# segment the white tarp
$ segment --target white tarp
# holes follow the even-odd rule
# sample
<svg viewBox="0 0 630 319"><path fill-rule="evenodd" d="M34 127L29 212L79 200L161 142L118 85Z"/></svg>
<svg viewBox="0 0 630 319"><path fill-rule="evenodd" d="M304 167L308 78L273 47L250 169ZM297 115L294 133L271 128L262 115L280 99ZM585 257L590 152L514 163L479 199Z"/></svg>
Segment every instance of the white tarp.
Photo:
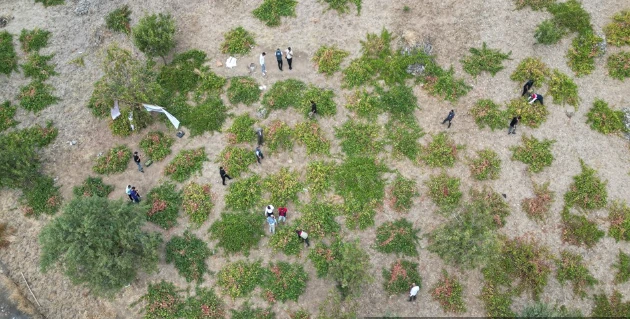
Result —
<svg viewBox="0 0 630 319"><path fill-rule="evenodd" d="M163 108L159 106L143 104L143 105L147 111L152 112L156 112L165 114L170 121L175 127L177 129L179 128L180 122L180 121L171 114L168 112Z"/></svg>
<svg viewBox="0 0 630 319"><path fill-rule="evenodd" d="M121 115L121 113L119 108L118 101L116 100L112 109L110 109L111 116L113 120L114 120Z"/></svg>
<svg viewBox="0 0 630 319"><path fill-rule="evenodd" d="M128 118L130 125L130 127L132 131L136 129L135 128L133 124L133 112L130 112Z"/></svg>
<svg viewBox="0 0 630 319"><path fill-rule="evenodd" d="M228 68L232 68L236 66L236 63L237 59L231 56L227 59L226 63L226 67Z"/></svg>

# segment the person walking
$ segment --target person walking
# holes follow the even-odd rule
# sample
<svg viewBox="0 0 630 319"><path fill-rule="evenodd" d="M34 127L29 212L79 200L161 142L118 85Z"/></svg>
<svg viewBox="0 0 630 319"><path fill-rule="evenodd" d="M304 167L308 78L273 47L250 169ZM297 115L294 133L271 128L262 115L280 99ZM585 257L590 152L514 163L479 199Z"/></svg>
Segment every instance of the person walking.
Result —
<svg viewBox="0 0 630 319"><path fill-rule="evenodd" d="M279 213L279 215L278 222L282 222L285 223L286 221L287 208L285 207L279 207L278 211Z"/></svg>
<svg viewBox="0 0 630 319"><path fill-rule="evenodd" d="M534 102L539 101L541 105L544 105L543 100L543 96L540 94L535 93L531 95L528 101L529 104L533 104Z"/></svg>
<svg viewBox="0 0 630 319"><path fill-rule="evenodd" d="M219 170L222 181L222 183L224 186L226 185L225 180L226 178L230 180L232 179L226 172L223 167L220 167L220 170Z"/></svg>
<svg viewBox="0 0 630 319"><path fill-rule="evenodd" d="M278 47L275 53L278 64L279 70L282 71L283 71L282 66L283 68L283 56L282 52Z"/></svg>
<svg viewBox="0 0 630 319"><path fill-rule="evenodd" d="M132 202L134 201L131 195L132 187L131 185L128 185L126 189L126 193L128 196L130 201Z"/></svg>
<svg viewBox="0 0 630 319"><path fill-rule="evenodd" d="M446 124L444 123L448 122L448 127L446 128L450 128L452 123L451 123L455 115L455 114L454 110L451 110L448 114L447 116L442 123L442 124Z"/></svg>
<svg viewBox="0 0 630 319"><path fill-rule="evenodd" d="M263 128L257 128L256 131L257 140L257 144L258 146L262 146L264 142L263 133Z"/></svg>
<svg viewBox="0 0 630 319"><path fill-rule="evenodd" d="M130 196L135 203L139 203L141 198L140 194L138 192L135 187L132 187L131 191Z"/></svg>
<svg viewBox="0 0 630 319"><path fill-rule="evenodd" d="M274 206L272 205L268 205L265 209L265 213L267 217L275 215L274 214Z"/></svg>
<svg viewBox="0 0 630 319"><path fill-rule="evenodd" d="M297 229L296 232L299 238L308 246L310 246L309 240L308 238L308 234L304 231L300 229Z"/></svg>
<svg viewBox="0 0 630 319"><path fill-rule="evenodd" d="M523 91L522 96L524 96L528 94L530 89L533 87L534 81L535 80L529 79L525 84L523 88Z"/></svg>
<svg viewBox="0 0 630 319"><path fill-rule="evenodd" d="M292 70L292 61L293 53L291 47L288 47L287 51L286 49L285 51L285 55L289 68L289 70Z"/></svg>
<svg viewBox="0 0 630 319"><path fill-rule="evenodd" d="M274 216L272 215L268 217L267 218L267 222L269 225L269 230L271 234L273 234L275 233L275 229L276 221Z"/></svg>
<svg viewBox="0 0 630 319"><path fill-rule="evenodd" d="M519 116L515 117L513 117L509 125L508 135L511 134L515 134L516 130L516 127L519 122L521 118L520 114Z"/></svg>
<svg viewBox="0 0 630 319"><path fill-rule="evenodd" d="M263 51L259 58L259 62L261 66L261 71L263 76L266 76L266 72L265 59L266 53L264 52Z"/></svg>
<svg viewBox="0 0 630 319"><path fill-rule="evenodd" d="M264 159L264 156L258 145L255 150L255 154L257 158L258 163L261 164L261 160Z"/></svg>
<svg viewBox="0 0 630 319"><path fill-rule="evenodd" d="M415 301L418 293L420 289L421 288L414 283L412 283L412 287L411 288L409 297L408 301L410 302Z"/></svg>
<svg viewBox="0 0 630 319"><path fill-rule="evenodd" d="M311 104L311 112L309 114L310 118L311 117L317 114L317 106L315 102L311 100L310 102Z"/></svg>
<svg viewBox="0 0 630 319"><path fill-rule="evenodd" d="M133 159L134 161L137 165L140 172L144 173L143 168L141 164L141 160L139 156L137 151L133 153Z"/></svg>

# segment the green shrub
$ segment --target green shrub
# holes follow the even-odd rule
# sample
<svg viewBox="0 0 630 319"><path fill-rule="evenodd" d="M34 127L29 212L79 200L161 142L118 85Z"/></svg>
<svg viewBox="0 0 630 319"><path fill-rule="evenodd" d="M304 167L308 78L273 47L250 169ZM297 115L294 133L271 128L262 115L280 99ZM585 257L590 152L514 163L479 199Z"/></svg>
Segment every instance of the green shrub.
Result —
<svg viewBox="0 0 630 319"><path fill-rule="evenodd" d="M372 279L369 271L371 267L369 256L361 247L357 240L350 242L343 242L335 246L337 251L336 256L330 263L329 272L331 276L336 283L343 297L355 297L359 295L363 285L369 283Z"/></svg>
<svg viewBox="0 0 630 319"><path fill-rule="evenodd" d="M604 27L604 31L608 44L617 46L630 45L630 10L623 10L616 13L612 18L612 22L608 24Z"/></svg>
<svg viewBox="0 0 630 319"><path fill-rule="evenodd" d="M93 171L99 174L103 174L107 175L115 173L119 173L125 171L132 156L131 149L125 145L118 145L108 151L97 159L97 164L93 167Z"/></svg>
<svg viewBox="0 0 630 319"><path fill-rule="evenodd" d="M148 158L154 161L160 161L167 157L167 156L171 154L171 147L174 142L174 138L167 136L161 131L154 131L148 133L140 142L140 147L145 154L146 154Z"/></svg>
<svg viewBox="0 0 630 319"><path fill-rule="evenodd" d="M586 296L585 288L591 287L597 283L597 281L590 273L588 269L583 263L583 259L581 255L575 254L568 251L562 251L559 260L556 260L557 272L556 277L561 284L563 284L567 281L573 281L573 293L583 298Z"/></svg>
<svg viewBox="0 0 630 319"><path fill-rule="evenodd" d="M242 27L240 26L233 29L224 34L224 41L221 45L221 52L233 55L247 55L256 44L253 35Z"/></svg>
<svg viewBox="0 0 630 319"><path fill-rule="evenodd" d="M292 151L293 147L293 131L285 122L278 120L274 120L269 124L266 135L268 149L273 152L283 150L288 151Z"/></svg>
<svg viewBox="0 0 630 319"><path fill-rule="evenodd" d="M64 0L35 0L35 3L41 2L44 6L45 7L59 5L64 4Z"/></svg>
<svg viewBox="0 0 630 319"><path fill-rule="evenodd" d="M345 226L349 229L356 229L357 227L361 230L364 230L374 225L375 221L376 212L375 208L382 206L381 200L372 199L368 202L364 203L360 200L354 198L344 199L344 204L341 206L343 215L345 216Z"/></svg>
<svg viewBox="0 0 630 319"><path fill-rule="evenodd" d="M558 43L564 36L567 32L565 28L559 25L552 20L548 19L540 23L537 27L535 32L534 37L537 41L537 43L549 45Z"/></svg>
<svg viewBox="0 0 630 319"><path fill-rule="evenodd" d="M185 278L187 282L195 281L199 282L203 281L203 276L207 271L205 259L211 255L211 253L205 242L197 237L189 231L185 231L182 237L178 236L173 236L171 240L166 244L166 262L169 263L173 262L180 275L181 275Z"/></svg>
<svg viewBox="0 0 630 319"><path fill-rule="evenodd" d="M300 308L298 311L294 312L289 313L290 319L311 319L311 315L307 310Z"/></svg>
<svg viewBox="0 0 630 319"><path fill-rule="evenodd" d="M630 316L630 301L626 302L622 302L623 298L622 294L615 290L609 299L605 294L598 295L594 295L594 302L595 306L592 310L591 317L617 317L621 318Z"/></svg>
<svg viewBox="0 0 630 319"><path fill-rule="evenodd" d="M375 68L370 63L371 61L367 58L363 57L358 59L352 60L347 68L342 71L343 77L343 81L342 88L350 88L359 87L363 85L367 84L371 81L375 74Z"/></svg>
<svg viewBox="0 0 630 319"><path fill-rule="evenodd" d="M245 302L238 310L232 309L230 310L232 315L231 318L234 319L275 319L275 314L271 308L264 309L262 308L252 308L248 302Z"/></svg>
<svg viewBox="0 0 630 319"><path fill-rule="evenodd" d="M563 212L561 216L562 218L562 240L570 244L577 245L584 245L589 248L595 245L600 239L604 237L605 233L597 227L597 223L590 221L584 216L571 214L567 212Z"/></svg>
<svg viewBox="0 0 630 319"><path fill-rule="evenodd" d="M270 196L269 200L280 207L285 206L290 202L296 202L298 199L298 193L302 191L302 183L298 180L299 176L298 172L291 172L286 168L282 168L278 173L270 175L263 180L263 188L270 192Z"/></svg>
<svg viewBox="0 0 630 319"><path fill-rule="evenodd" d="M336 168L336 164L334 162L318 161L312 161L307 164L306 171L306 182L309 186L309 191L311 194L311 196L316 195L322 195L326 193L332 186L332 182L329 177L331 176Z"/></svg>
<svg viewBox="0 0 630 319"><path fill-rule="evenodd" d="M147 200L150 206L147 212L147 220L154 223L164 229L169 229L177 225L177 220L179 213L179 208L182 202L182 192L175 189L175 185L169 182L166 182L152 189L147 195Z"/></svg>
<svg viewBox="0 0 630 319"><path fill-rule="evenodd" d="M173 180L179 182L184 182L197 172L201 173L202 169L203 163L208 160L204 147L199 147L201 148L180 151L170 163L165 168L164 174Z"/></svg>
<svg viewBox="0 0 630 319"><path fill-rule="evenodd" d="M141 229L145 222L141 206L128 204L121 200L113 201L100 197L77 197L64 207L64 212L45 226L38 236L42 253L40 259L42 271L46 271L57 264L74 284L83 284L94 294L111 296L136 279L140 269L150 272L157 270L158 255L157 249L162 239L158 233L146 233Z"/></svg>
<svg viewBox="0 0 630 319"><path fill-rule="evenodd" d="M537 128L545 122L549 113L546 106L536 103L529 104L525 98L517 98L511 100L507 102L507 109L506 114L511 114L515 116L520 116L522 117L520 121L523 125L533 128Z"/></svg>
<svg viewBox="0 0 630 319"><path fill-rule="evenodd" d="M190 109L190 112L189 112L183 116L182 123L190 129L191 136L200 135L207 131L207 132L220 131L221 128L227 117L227 109L220 98L216 97L210 97L205 102Z"/></svg>
<svg viewBox="0 0 630 319"><path fill-rule="evenodd" d="M603 39L599 37L591 31L580 34L572 40L572 45L567 54L567 64L575 74L578 77L591 74L595 67L595 57L603 53L600 48L599 44L603 42Z"/></svg>
<svg viewBox="0 0 630 319"><path fill-rule="evenodd" d="M310 238L323 238L328 235L336 236L342 229L335 219L338 214L340 209L337 205L333 205L314 201L305 205L300 208L301 216L296 222L300 228L308 232ZM294 236L297 237L294 232Z"/></svg>
<svg viewBox="0 0 630 319"><path fill-rule="evenodd" d="M19 123L13 118L16 112L17 108L11 105L10 101L6 101L0 105L0 132L1 132L15 126Z"/></svg>
<svg viewBox="0 0 630 319"><path fill-rule="evenodd" d="M29 111L37 113L51 105L57 103L60 99L52 95L53 87L40 81L34 81L27 85L22 87L21 88L18 97L20 101L20 106Z"/></svg>
<svg viewBox="0 0 630 319"><path fill-rule="evenodd" d="M123 6L110 12L105 19L107 27L111 30L124 33L128 35L131 33L131 29L130 24L131 21L130 16L132 12L128 5L123 5Z"/></svg>
<svg viewBox="0 0 630 319"><path fill-rule="evenodd" d="M391 295L398 294L408 293L414 283L421 287L422 285L422 279L418 271L418 264L405 260L399 259L391 265L389 270L383 269L382 274L384 279L383 286L384 290Z"/></svg>
<svg viewBox="0 0 630 319"><path fill-rule="evenodd" d="M217 296L213 289L201 288L197 287L196 290L195 296L187 298L184 308L180 311L180 316L184 318L197 319L220 319L225 318L226 313L225 306L221 298Z"/></svg>
<svg viewBox="0 0 630 319"><path fill-rule="evenodd" d="M301 239L296 235L295 228L292 224L288 224L278 228L269 240L268 245L272 248L274 252L281 252L288 256L293 255L299 255L304 245ZM311 235L309 231L309 236Z"/></svg>
<svg viewBox="0 0 630 319"><path fill-rule="evenodd" d="M580 161L582 173L573 177L574 182L569 186L569 190L564 196L565 202L568 207L571 207L575 205L583 209L597 209L604 208L607 203L607 192L606 188L607 182L602 181L596 174L598 172L588 166L581 160Z"/></svg>
<svg viewBox="0 0 630 319"><path fill-rule="evenodd" d="M430 179L424 183L429 189L429 196L436 205L444 211L451 210L457 207L462 196L462 192L460 190L460 179L448 176L445 172L438 175L434 175L429 178Z"/></svg>
<svg viewBox="0 0 630 319"><path fill-rule="evenodd" d="M630 280L630 257L628 254L624 254L620 249L618 257L618 262L612 265L617 269L617 273L616 273L614 282L618 284L626 282Z"/></svg>
<svg viewBox="0 0 630 319"><path fill-rule="evenodd" d="M555 2L555 0L514 0L517 9L522 9L528 6L533 10L537 11L538 10L544 9Z"/></svg>
<svg viewBox="0 0 630 319"><path fill-rule="evenodd" d="M245 143L254 141L256 135L252 126L256 123L256 120L252 118L247 114L243 114L235 118L232 126L225 132L228 132L228 140L230 144Z"/></svg>
<svg viewBox="0 0 630 319"><path fill-rule="evenodd" d="M549 182L548 182L541 185L533 184L534 192L535 197L531 198L526 198L522 200L521 205L522 209L526 212L529 217L535 220L540 221L544 220L548 215L549 211L554 200L555 194L553 191L549 190Z"/></svg>
<svg viewBox="0 0 630 319"><path fill-rule="evenodd" d="M546 82L550 72L548 67L540 58L528 57L521 61L514 72L511 74L510 79L514 81L525 82L531 79L535 81L533 82L539 87Z"/></svg>
<svg viewBox="0 0 630 319"><path fill-rule="evenodd" d="M8 77L12 71L18 71L17 54L16 54L13 42L13 35L12 35L6 31L2 31L0 34L0 73L6 74Z"/></svg>
<svg viewBox="0 0 630 319"><path fill-rule="evenodd" d="M134 43L136 47L150 58L160 56L165 60L165 56L168 55L169 51L174 48L176 43L174 37L176 29L174 20L170 14L160 14L147 15L140 19L137 24L133 27L132 31Z"/></svg>
<svg viewBox="0 0 630 319"><path fill-rule="evenodd" d="M544 318L561 317L565 318L570 317L575 318L579 318L583 317L582 313L577 309L568 309L564 306L555 306L551 307L547 304L541 302L537 302L533 304L527 306L521 311L520 317L529 318Z"/></svg>
<svg viewBox="0 0 630 319"><path fill-rule="evenodd" d="M215 247L222 247L226 254L235 254L241 252L247 256L250 250L256 246L264 234L263 228L261 222L263 216L253 213L239 212L237 213L221 213L221 219L214 222L209 229L210 239L215 240L219 240Z"/></svg>
<svg viewBox="0 0 630 319"><path fill-rule="evenodd" d="M336 258L340 258L337 256L338 250L338 245L340 245L340 241L336 240L331 246L329 246L322 242L318 242L313 249L309 250L308 256L316 270L317 276L320 278L327 276L332 262Z"/></svg>
<svg viewBox="0 0 630 319"><path fill-rule="evenodd" d="M140 298L141 301L145 301L144 312L144 319L177 319L179 314L185 303L179 295L176 287L171 283L163 280L159 283L155 284L148 284L147 293Z"/></svg>
<svg viewBox="0 0 630 319"><path fill-rule="evenodd" d="M381 108L385 111L389 111L394 116L398 118L407 117L413 117L414 110L418 109L417 99L413 92L412 88L404 85L391 86L387 92L377 88L377 92L380 96L380 100Z"/></svg>
<svg viewBox="0 0 630 319"><path fill-rule="evenodd" d="M81 185L73 187L73 194L77 197L90 197L95 196L107 198L112 191L114 190L114 186L104 183L101 177L87 177Z"/></svg>
<svg viewBox="0 0 630 319"><path fill-rule="evenodd" d="M306 150L308 155L319 154L324 155L328 155L330 151L330 142L324 135L320 127L317 122L311 121L298 123L295 127L294 130L295 137L299 144L306 146Z"/></svg>
<svg viewBox="0 0 630 319"><path fill-rule="evenodd" d="M229 87L227 90L227 97L231 104L235 105L239 103L242 103L246 105L250 105L256 102L260 99L261 91L258 84L256 80L250 77L243 76L231 78Z"/></svg>
<svg viewBox="0 0 630 319"><path fill-rule="evenodd" d="M511 309L512 301L510 293L502 292L500 288L495 284L486 282L482 289L481 293L480 298L484 304L486 311L486 316L495 318L502 317L515 317L516 315Z"/></svg>
<svg viewBox="0 0 630 319"><path fill-rule="evenodd" d="M259 285L261 284L265 276L265 271L260 261L249 263L246 261L237 261L223 266L217 275L217 284L222 288L223 292L233 298L240 297L245 297ZM243 317L247 319L252 317Z"/></svg>
<svg viewBox="0 0 630 319"><path fill-rule="evenodd" d="M385 253L389 253L402 254L408 256L418 256L418 252L416 246L419 240L417 233L421 230L417 229L414 229L412 223L405 219L399 219L395 221L385 223L378 227L376 231L376 250Z"/></svg>
<svg viewBox="0 0 630 319"><path fill-rule="evenodd" d="M341 15L349 12L350 10L349 4L352 3L356 6L357 10L357 15L360 15L361 9L362 0L320 0L318 1L328 4L328 8L325 10L335 10Z"/></svg>
<svg viewBox="0 0 630 319"><path fill-rule="evenodd" d="M52 121L47 121L46 126L44 127L38 124L34 126L9 133L3 137L12 144L21 147L45 147L54 141L58 134L58 129L54 127Z"/></svg>
<svg viewBox="0 0 630 319"><path fill-rule="evenodd" d="M235 178L240 177L241 174L248 171L248 167L256 162L256 157L253 150L248 150L244 148L233 146L228 146L220 153L219 157L221 165L229 174L231 177Z"/></svg>
<svg viewBox="0 0 630 319"><path fill-rule="evenodd" d="M469 166L472 176L477 180L483 181L484 180L494 180L498 179L500 174L501 168L501 161L497 153L489 149L485 149L476 152L478 157L469 161Z"/></svg>
<svg viewBox="0 0 630 319"><path fill-rule="evenodd" d="M139 133L143 129L147 127L152 124L154 119L150 113L143 110L142 111L138 110L134 110L130 107L125 107L120 110L122 114L114 120L109 121L109 125L113 135L120 136L129 136L134 133ZM135 130L130 129L133 123ZM129 119L130 115L133 115L131 122Z"/></svg>
<svg viewBox="0 0 630 319"><path fill-rule="evenodd" d="M188 216L193 225L199 227L207 220L214 206L210 185L206 184L201 185L194 182L191 182L183 188L182 203L184 211Z"/></svg>
<svg viewBox="0 0 630 319"><path fill-rule="evenodd" d="M257 8L253 11L253 15L260 20L265 23L266 26L271 27L275 27L281 25L281 17L296 17L295 8L298 2L295 0L264 0L264 2Z"/></svg>
<svg viewBox="0 0 630 319"><path fill-rule="evenodd" d="M439 303L444 312L461 313L466 312L465 303L463 299L463 286L456 277L449 276L447 272L443 270L441 279L431 288L431 292L432 298Z"/></svg>
<svg viewBox="0 0 630 319"><path fill-rule="evenodd" d="M612 110L604 100L596 99L592 107L587 114L587 119L586 123L590 125L592 129L603 134L608 134L621 132L626 130L623 122L624 114L622 111Z"/></svg>
<svg viewBox="0 0 630 319"><path fill-rule="evenodd" d="M492 190L491 188L485 186L480 189L471 189L470 194L470 200L476 203L483 203L483 213L492 218L496 228L502 227L505 223L505 219L510 213L510 207L500 194Z"/></svg>
<svg viewBox="0 0 630 319"><path fill-rule="evenodd" d="M554 157L551 151L551 147L555 142L555 140L551 140L545 139L541 141L532 136L528 137L523 134L522 139L523 145L509 148L513 151L512 159L520 161L528 165L528 169L530 172L537 173L541 172L546 167L550 167L554 159Z"/></svg>
<svg viewBox="0 0 630 319"><path fill-rule="evenodd" d="M610 223L609 236L613 238L617 241L621 240L630 241L630 207L627 206L625 202L620 202L616 201L612 203L609 209L609 214L608 219Z"/></svg>
<svg viewBox="0 0 630 319"><path fill-rule="evenodd" d="M430 64L425 68L424 87L430 95L442 97L445 101L456 102L461 97L467 94L472 88L470 85L466 84L464 80L460 78L456 78L452 65L448 70L445 70L436 64Z"/></svg>
<svg viewBox="0 0 630 319"><path fill-rule="evenodd" d="M62 197L59 190L60 186L55 186L55 182L51 177L44 175L39 175L30 180L25 182L22 188L23 193L19 200L23 207L23 211L26 216L33 216L38 217L42 214L53 215L58 211L62 203Z"/></svg>
<svg viewBox="0 0 630 319"><path fill-rule="evenodd" d="M297 301L300 295L302 295L306 290L306 286L308 279L308 275L301 264L292 264L280 261L276 263L270 263L266 276L262 283L263 293L263 298L272 303L279 301L283 302L291 300Z"/></svg>
<svg viewBox="0 0 630 319"><path fill-rule="evenodd" d="M330 76L336 72L341 70L340 64L349 54L348 52L337 48L336 46L328 46L324 45L319 48L316 52L312 59L315 65L318 69L318 72Z"/></svg>
<svg viewBox="0 0 630 319"><path fill-rule="evenodd" d="M177 92L185 95L198 87L204 73L210 73L208 67L204 66L207 56L205 52L198 50L190 50L176 55L170 63L163 66L157 78L158 83L164 88L173 94ZM223 85L225 80L222 81Z"/></svg>
<svg viewBox="0 0 630 319"><path fill-rule="evenodd" d="M463 58L461 61L464 71L475 77L479 75L484 71L488 72L493 76L504 68L503 61L509 59L511 52L507 53L503 53L498 49L489 49L484 41L481 48L470 48L469 51L471 55Z"/></svg>
<svg viewBox="0 0 630 319"><path fill-rule="evenodd" d="M200 81L198 86L194 93L193 99L197 104L201 104L206 102L210 100L216 101L217 100L223 104L223 100L218 97L223 93L223 88L227 82L226 79L210 71L209 67L203 66L200 72Z"/></svg>
<svg viewBox="0 0 630 319"><path fill-rule="evenodd" d="M564 105L565 103L571 105L577 110L578 106L580 100L578 94L578 88L574 81L569 77L563 73L556 69L554 69L549 82L549 93L553 98L553 104L559 104Z"/></svg>
<svg viewBox="0 0 630 319"><path fill-rule="evenodd" d="M229 185L228 192L225 196L225 203L227 208L237 211L241 211L253 209L261 202L262 196L262 182L260 176L256 174L249 177L237 180Z"/></svg>
<svg viewBox="0 0 630 319"><path fill-rule="evenodd" d="M569 0L563 3L557 2L548 5L547 9L553 16L553 21L560 26L565 28L572 32L577 32L581 34L592 31L590 19L590 15L582 6L581 2L574 0Z"/></svg>
<svg viewBox="0 0 630 319"><path fill-rule="evenodd" d="M311 110L311 101L315 102L317 106L317 114L321 116L332 116L336 114L336 104L333 99L335 95L333 90L329 89L325 89L317 87L310 85L303 93L302 99L299 103L299 105L294 105L300 109L305 116L305 117L309 117Z"/></svg>
<svg viewBox="0 0 630 319"><path fill-rule="evenodd" d="M394 157L406 157L410 160L415 162L420 154L421 152L421 147L417 140L425 135L425 134L414 118L407 118L398 120L391 118L387 125L386 138L387 143L391 144Z"/></svg>
<svg viewBox="0 0 630 319"><path fill-rule="evenodd" d="M380 126L377 124L365 124L351 120L347 120L342 126L335 128L335 134L336 138L341 139L341 147L343 152L350 156L364 155L373 156L377 155L383 148L383 143L379 140L380 132Z"/></svg>
<svg viewBox="0 0 630 319"><path fill-rule="evenodd" d="M496 129L505 129L508 125L507 118L508 116L506 112L500 110L498 105L491 100L487 99L483 99L477 101L473 107L471 108L470 113L474 116L477 126L481 129L487 126L493 131Z"/></svg>
<svg viewBox="0 0 630 319"><path fill-rule="evenodd" d="M375 159L367 157L353 157L345 160L333 173L333 181L337 194L344 198L346 202L354 200L363 205L370 205L375 201L380 203L384 196L385 183L381 175L387 169L383 164L377 163Z"/></svg>
<svg viewBox="0 0 630 319"><path fill-rule="evenodd" d="M37 52L41 49L47 46L49 40L52 35L51 32L37 28L30 30L22 29L19 39L21 46L22 50L26 53L33 52Z"/></svg>
<svg viewBox="0 0 630 319"><path fill-rule="evenodd" d="M272 110L277 109L286 109L291 106L297 107L303 99L304 92L307 88L307 86L304 82L294 79L287 79L287 80L275 82L271 88L263 95L262 105ZM307 109L310 111L310 101Z"/></svg>
<svg viewBox="0 0 630 319"><path fill-rule="evenodd" d="M346 108L354 113L359 116L367 118L371 120L375 120L376 118L382 111L380 99L378 95L374 93L369 93L364 89L360 90L357 90L350 94L346 96Z"/></svg>
<svg viewBox="0 0 630 319"><path fill-rule="evenodd" d="M630 77L630 67L627 66L630 65L630 52L618 52L620 53L613 54L608 57L607 65L610 76L616 79L622 80L622 81L626 78Z"/></svg>
<svg viewBox="0 0 630 319"><path fill-rule="evenodd" d="M446 133L443 132L433 136L433 140L423 148L422 157L425 163L431 167L453 167L454 164L458 157L458 151L464 147L456 144Z"/></svg>
<svg viewBox="0 0 630 319"><path fill-rule="evenodd" d="M399 174L397 174L396 178L393 182L388 194L390 198L390 204L393 209L399 212L408 211L412 207L413 203L413 198L418 196L419 194L416 181L412 179L408 179Z"/></svg>

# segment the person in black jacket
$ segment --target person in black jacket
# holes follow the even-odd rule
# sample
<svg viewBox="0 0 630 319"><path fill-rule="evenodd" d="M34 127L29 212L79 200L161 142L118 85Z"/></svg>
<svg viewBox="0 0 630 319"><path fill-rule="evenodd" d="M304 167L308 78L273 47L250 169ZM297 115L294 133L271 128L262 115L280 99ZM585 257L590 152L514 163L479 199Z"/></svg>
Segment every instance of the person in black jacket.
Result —
<svg viewBox="0 0 630 319"><path fill-rule="evenodd" d="M522 96L524 96L528 94L530 89L533 87L534 81L535 80L529 79L525 84L523 88L523 91Z"/></svg>
<svg viewBox="0 0 630 319"><path fill-rule="evenodd" d="M144 173L143 168L141 164L141 160L139 156L137 150L135 153L134 151L133 158L134 162L136 163L140 172Z"/></svg>
<svg viewBox="0 0 630 319"><path fill-rule="evenodd" d="M448 115L444 120L442 123L442 124L446 124L444 123L448 122L448 128L452 127L451 126L451 122L453 119L455 115L455 114L454 110L451 110Z"/></svg>
<svg viewBox="0 0 630 319"><path fill-rule="evenodd" d="M508 135L511 134L515 134L517 124L518 124L521 118L521 116L516 116L518 117L513 117L509 125Z"/></svg>
<svg viewBox="0 0 630 319"><path fill-rule="evenodd" d="M222 180L222 184L225 185L226 185L225 183L225 179L227 178L231 180L231 178L226 172L223 167L220 167L220 175Z"/></svg>

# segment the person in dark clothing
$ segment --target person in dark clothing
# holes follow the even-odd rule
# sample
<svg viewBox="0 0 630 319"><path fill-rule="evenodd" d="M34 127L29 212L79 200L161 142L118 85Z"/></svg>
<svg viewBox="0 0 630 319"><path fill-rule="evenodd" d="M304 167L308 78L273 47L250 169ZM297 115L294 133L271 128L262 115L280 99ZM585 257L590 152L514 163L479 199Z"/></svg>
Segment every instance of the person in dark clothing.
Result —
<svg viewBox="0 0 630 319"><path fill-rule="evenodd" d="M308 238L308 234L304 231L300 229L297 229L296 232L299 238L308 246L310 246L309 240Z"/></svg>
<svg viewBox="0 0 630 319"><path fill-rule="evenodd" d="M222 184L225 185L226 185L225 183L225 179L227 178L231 180L231 178L226 172L223 167L220 167L220 175L222 180Z"/></svg>
<svg viewBox="0 0 630 319"><path fill-rule="evenodd" d="M283 68L283 56L282 52L278 47L275 53L278 64L279 70L282 71L283 71L282 66Z"/></svg>
<svg viewBox="0 0 630 319"><path fill-rule="evenodd" d="M448 122L448 128L452 127L451 126L451 123L455 115L455 114L454 110L451 110L448 115L444 120L442 123L442 124L446 124L444 123Z"/></svg>
<svg viewBox="0 0 630 319"><path fill-rule="evenodd" d="M143 170L143 168L141 164L141 160L139 156L137 150L135 153L134 151L133 158L134 162L137 164L138 168L139 171L144 173Z"/></svg>
<svg viewBox="0 0 630 319"><path fill-rule="evenodd" d="M134 186L132 188L130 196L135 203L139 203L140 201L141 196L140 195Z"/></svg>
<svg viewBox="0 0 630 319"><path fill-rule="evenodd" d="M134 201L131 195L132 187L131 185L128 185L126 189L126 193L128 196L130 200L131 201L133 202Z"/></svg>
<svg viewBox="0 0 630 319"><path fill-rule="evenodd" d="M541 105L544 105L543 100L543 96L540 94L535 93L531 95L528 101L529 104L532 104L536 102L537 101L539 101Z"/></svg>
<svg viewBox="0 0 630 319"><path fill-rule="evenodd" d="M530 89L531 89L534 83L534 80L530 79L525 84L523 88L523 91L522 96L524 96L528 94Z"/></svg>
<svg viewBox="0 0 630 319"><path fill-rule="evenodd" d="M516 116L518 117L513 117L509 125L509 128L508 135L511 134L515 134L517 124L518 124L521 118L521 116Z"/></svg>
<svg viewBox="0 0 630 319"><path fill-rule="evenodd" d="M256 128L257 141L258 146L262 146L264 142L263 134L263 130L262 128L258 128L257 130Z"/></svg>
<svg viewBox="0 0 630 319"><path fill-rule="evenodd" d="M309 115L311 116L315 116L313 115L317 114L317 106L315 102L314 101L310 101L311 105L311 111Z"/></svg>
<svg viewBox="0 0 630 319"><path fill-rule="evenodd" d="M257 158L258 163L261 164L261 160L264 159L264 156L261 150L260 151L260 147L256 147L255 152L255 154Z"/></svg>

